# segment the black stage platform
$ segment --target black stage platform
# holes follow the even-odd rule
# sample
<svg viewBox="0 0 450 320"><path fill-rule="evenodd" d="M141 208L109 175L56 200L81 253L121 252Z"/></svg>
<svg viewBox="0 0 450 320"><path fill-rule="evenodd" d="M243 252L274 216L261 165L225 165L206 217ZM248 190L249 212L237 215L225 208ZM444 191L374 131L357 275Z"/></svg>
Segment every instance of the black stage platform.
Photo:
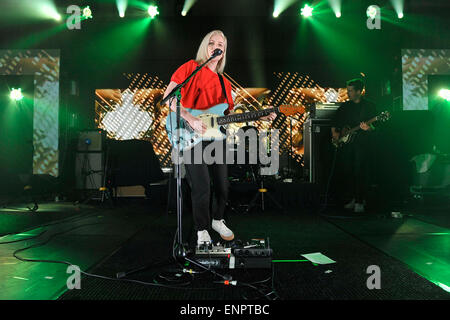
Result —
<svg viewBox="0 0 450 320"><path fill-rule="evenodd" d="M331 209L320 211L313 208L286 206L284 211L269 206L264 212L257 208L247 213L227 210L227 222L240 240L245 241L254 238L269 239L273 254L272 270L215 270L220 273L230 275L239 282L237 286L225 286L216 282L220 279L207 272L173 279L176 264L172 261L172 248L176 227L176 215L167 211L165 206L156 205L152 200L136 199L119 199L112 208L105 204L75 205L71 203L42 204L37 212L12 212L5 208L0 215L0 221L6 221L10 215L20 215L25 222L11 229L29 231L0 238L0 275L3 280L0 284L0 299L117 300L256 300L412 300L449 299L450 274L448 248L450 233L447 225L441 224L443 213L438 214L422 209L403 211L404 217L397 220L382 212L370 212L363 215L357 215ZM78 266L87 273L81 276L81 289L67 290L67 265L56 261L62 261ZM381 275L381 289L368 289L367 282L369 277L368 266L378 265ZM307 261L301 254L320 252L337 263L321 265ZM195 242L190 213L185 213L183 230L188 242ZM147 268L119 280L114 278L118 272L133 270L142 266ZM39 262L21 261L16 258L40 260ZM212 230L211 235L216 242L220 238Z"/></svg>

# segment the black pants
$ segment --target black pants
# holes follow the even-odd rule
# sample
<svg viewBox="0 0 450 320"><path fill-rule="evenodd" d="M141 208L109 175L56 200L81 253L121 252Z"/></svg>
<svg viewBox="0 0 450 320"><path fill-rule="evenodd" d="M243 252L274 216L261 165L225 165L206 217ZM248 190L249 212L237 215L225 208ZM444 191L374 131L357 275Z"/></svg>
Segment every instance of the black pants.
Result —
<svg viewBox="0 0 450 320"><path fill-rule="evenodd" d="M353 152L351 153L352 159L351 159L353 166L352 174L351 178L353 182L353 192L355 199L356 203L362 203L366 198L368 188L369 180L369 163L370 159L365 152L365 148L354 148Z"/></svg>
<svg viewBox="0 0 450 320"><path fill-rule="evenodd" d="M362 143L365 141L356 141L343 147L344 154L342 160L346 163L345 177L346 175L347 186L355 199L356 203L362 203L366 198L369 183L371 163L371 153L369 145Z"/></svg>
<svg viewBox="0 0 450 320"><path fill-rule="evenodd" d="M210 207L212 212L212 217L217 220L223 219L226 205L228 198L228 188L229 188L227 164L222 164L207 164L203 163L199 164L185 164L186 176L188 182L191 189L192 208L194 221L194 227L196 231L205 230L210 230L211 222ZM211 197L212 188L215 196ZM203 148L209 143L203 143ZM210 203L212 197L212 204Z"/></svg>

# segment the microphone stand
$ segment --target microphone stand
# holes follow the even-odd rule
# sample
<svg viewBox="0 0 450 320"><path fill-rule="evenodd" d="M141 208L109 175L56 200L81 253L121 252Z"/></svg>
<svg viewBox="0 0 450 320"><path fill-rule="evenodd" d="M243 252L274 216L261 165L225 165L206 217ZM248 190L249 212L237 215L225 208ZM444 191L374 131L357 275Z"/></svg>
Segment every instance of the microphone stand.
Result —
<svg viewBox="0 0 450 320"><path fill-rule="evenodd" d="M185 86L195 74L214 58L218 55L215 51L212 56L206 61L200 65L181 83L176 86L166 97L161 100L160 104L162 105L174 98L177 98L176 109L176 140L175 145L177 158L175 164L176 187L177 207L177 238L175 246L174 254L177 261L181 262L186 258L187 250L183 244L182 231L182 197L181 174L181 156L182 151L180 148L180 139L181 117L181 88Z"/></svg>

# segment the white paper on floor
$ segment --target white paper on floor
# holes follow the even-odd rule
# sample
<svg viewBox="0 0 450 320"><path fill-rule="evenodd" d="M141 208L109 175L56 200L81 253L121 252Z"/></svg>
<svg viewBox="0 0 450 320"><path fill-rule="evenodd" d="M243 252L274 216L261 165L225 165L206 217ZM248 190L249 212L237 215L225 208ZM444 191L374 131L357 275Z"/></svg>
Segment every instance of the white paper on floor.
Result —
<svg viewBox="0 0 450 320"><path fill-rule="evenodd" d="M303 257L312 262L318 264L330 264L335 263L337 262L331 259L319 252L315 252L317 253L302 254Z"/></svg>

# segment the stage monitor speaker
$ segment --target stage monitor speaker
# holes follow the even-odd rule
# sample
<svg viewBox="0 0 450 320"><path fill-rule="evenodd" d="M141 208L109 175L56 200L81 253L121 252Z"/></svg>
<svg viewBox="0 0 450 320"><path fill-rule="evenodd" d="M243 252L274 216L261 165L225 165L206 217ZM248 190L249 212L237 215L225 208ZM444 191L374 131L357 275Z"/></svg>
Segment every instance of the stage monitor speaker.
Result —
<svg viewBox="0 0 450 320"><path fill-rule="evenodd" d="M100 152L104 151L106 136L106 132L100 129L93 130L88 130L80 131L78 138L77 147L77 151L84 152Z"/></svg>
<svg viewBox="0 0 450 320"><path fill-rule="evenodd" d="M309 181L318 185L321 191L325 190L330 174L334 151L333 146L331 143L331 120L325 119L313 119L309 118L304 124L304 166L306 173L309 177Z"/></svg>
<svg viewBox="0 0 450 320"><path fill-rule="evenodd" d="M97 190L101 187L103 187L104 181L105 166L104 159L104 152L77 152L76 154L75 173L76 189L91 190Z"/></svg>

